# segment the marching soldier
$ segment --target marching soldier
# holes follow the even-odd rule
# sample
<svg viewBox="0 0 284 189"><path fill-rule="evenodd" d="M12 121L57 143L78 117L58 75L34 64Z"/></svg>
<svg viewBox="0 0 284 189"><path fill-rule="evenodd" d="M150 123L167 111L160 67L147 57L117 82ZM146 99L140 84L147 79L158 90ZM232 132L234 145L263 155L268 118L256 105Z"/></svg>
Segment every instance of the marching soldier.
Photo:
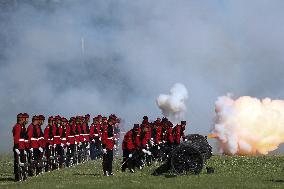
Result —
<svg viewBox="0 0 284 189"><path fill-rule="evenodd" d="M102 138L103 156L103 171L105 176L108 176L113 175L112 169L113 155L113 149L115 145L113 123L111 119L107 122L106 123L105 118L103 118L103 131Z"/></svg>
<svg viewBox="0 0 284 189"><path fill-rule="evenodd" d="M15 179L16 181L20 181L21 179L25 180L27 178L21 178L21 175L19 175L19 169L20 163L27 163L26 160L26 154L25 150L26 148L25 144L25 140L27 136L26 130L25 126L28 122L29 115L25 113L21 113L17 115L17 122L13 128L12 133L13 133L14 143L13 149L14 155L14 171Z"/></svg>

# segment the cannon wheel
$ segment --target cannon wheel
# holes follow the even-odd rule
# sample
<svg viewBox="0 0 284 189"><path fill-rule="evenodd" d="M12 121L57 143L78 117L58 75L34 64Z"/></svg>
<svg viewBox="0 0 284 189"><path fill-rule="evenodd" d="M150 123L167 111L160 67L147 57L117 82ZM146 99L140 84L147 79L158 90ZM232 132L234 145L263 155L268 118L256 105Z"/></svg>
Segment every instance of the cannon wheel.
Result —
<svg viewBox="0 0 284 189"><path fill-rule="evenodd" d="M202 171L203 165L203 158L201 154L194 146L190 145L181 145L179 146L173 150L171 160L171 166L173 171L177 174L198 174Z"/></svg>

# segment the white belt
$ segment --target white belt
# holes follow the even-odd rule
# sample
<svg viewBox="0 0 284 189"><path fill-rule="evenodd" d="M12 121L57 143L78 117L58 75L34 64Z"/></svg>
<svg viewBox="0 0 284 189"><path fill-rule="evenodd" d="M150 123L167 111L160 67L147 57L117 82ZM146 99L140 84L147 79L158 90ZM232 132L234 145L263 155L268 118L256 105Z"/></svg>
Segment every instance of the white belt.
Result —
<svg viewBox="0 0 284 189"><path fill-rule="evenodd" d="M77 137L80 135L75 135Z"/></svg>
<svg viewBox="0 0 284 189"><path fill-rule="evenodd" d="M60 136L54 136L54 138L60 138Z"/></svg>
<svg viewBox="0 0 284 189"><path fill-rule="evenodd" d="M39 139L44 139L44 137L40 137Z"/></svg>
<svg viewBox="0 0 284 189"><path fill-rule="evenodd" d="M113 137L108 137L110 138L106 138L109 139L113 139Z"/></svg>
<svg viewBox="0 0 284 189"><path fill-rule="evenodd" d="M98 134L94 134L94 136L100 136Z"/></svg>
<svg viewBox="0 0 284 189"><path fill-rule="evenodd" d="M68 136L68 138L72 138L70 137L74 138L74 136Z"/></svg>
<svg viewBox="0 0 284 189"><path fill-rule="evenodd" d="M62 140L66 140L66 138L62 138Z"/></svg>
<svg viewBox="0 0 284 189"><path fill-rule="evenodd" d="M19 139L19 141L25 141L25 139Z"/></svg>
<svg viewBox="0 0 284 189"><path fill-rule="evenodd" d="M31 138L32 141L37 141L39 139L35 138Z"/></svg>

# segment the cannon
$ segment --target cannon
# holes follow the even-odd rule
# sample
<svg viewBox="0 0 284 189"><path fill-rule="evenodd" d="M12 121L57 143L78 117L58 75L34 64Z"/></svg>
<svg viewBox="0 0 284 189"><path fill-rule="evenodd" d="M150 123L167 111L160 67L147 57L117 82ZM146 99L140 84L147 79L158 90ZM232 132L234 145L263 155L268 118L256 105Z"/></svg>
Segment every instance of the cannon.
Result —
<svg viewBox="0 0 284 189"><path fill-rule="evenodd" d="M197 134L190 134L185 137L185 141L180 144L176 146L167 154L167 158L163 164L154 171L153 175L159 175L163 173L171 171L172 172L178 175L187 174L200 174L206 162L212 155L212 148L208 142L207 137Z"/></svg>

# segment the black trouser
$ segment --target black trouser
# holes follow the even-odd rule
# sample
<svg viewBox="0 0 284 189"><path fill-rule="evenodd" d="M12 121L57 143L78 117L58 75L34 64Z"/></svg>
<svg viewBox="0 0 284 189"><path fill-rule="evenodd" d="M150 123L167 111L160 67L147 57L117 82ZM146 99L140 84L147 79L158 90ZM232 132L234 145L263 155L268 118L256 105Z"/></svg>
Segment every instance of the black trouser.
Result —
<svg viewBox="0 0 284 189"><path fill-rule="evenodd" d="M70 144L68 147L67 153L69 160L72 156L74 159L75 153L75 144Z"/></svg>
<svg viewBox="0 0 284 189"><path fill-rule="evenodd" d="M159 147L160 146L156 145L150 148L152 149L150 150L152 153L154 159L157 160L159 157L160 159L159 152L160 152Z"/></svg>
<svg viewBox="0 0 284 189"><path fill-rule="evenodd" d="M18 171L19 163L19 159L21 163L26 163L25 153L24 151L26 150L19 150L20 152L20 154L16 154L18 153L14 150L16 150L15 146L13 149L14 155L14 173L17 180L18 176L18 173L19 169Z"/></svg>
<svg viewBox="0 0 284 189"><path fill-rule="evenodd" d="M59 165L61 166L64 162L64 156L63 158L64 154L64 150L63 147L59 144L57 144L55 148L56 153L57 151L57 156L59 156Z"/></svg>
<svg viewBox="0 0 284 189"><path fill-rule="evenodd" d="M45 155L47 159L48 162L49 160L52 152L51 151L51 150L49 142L47 145L46 143L45 151Z"/></svg>
<svg viewBox="0 0 284 189"><path fill-rule="evenodd" d="M40 154L40 152L38 148L31 148L33 149L32 153L30 149L28 152L28 156L29 168L29 176L33 176L34 172L35 169L37 174L39 171L38 166Z"/></svg>
<svg viewBox="0 0 284 189"><path fill-rule="evenodd" d="M135 152L134 150L123 150L123 159L122 166L121 168L123 172L126 170L127 167L129 170L134 169L134 156L133 156ZM129 154L132 154L132 157L129 157Z"/></svg>
<svg viewBox="0 0 284 189"><path fill-rule="evenodd" d="M103 153L103 164L102 162L103 166L103 171L106 175L106 170L108 173L112 173L112 169L113 155L113 150L111 150L107 149L107 151L104 155Z"/></svg>
<svg viewBox="0 0 284 189"><path fill-rule="evenodd" d="M28 153L30 155L28 157L29 163L32 163L32 161L36 161L34 162L38 161L38 160L40 156L40 152L38 148L33 148L33 150L31 153L30 149Z"/></svg>
<svg viewBox="0 0 284 189"><path fill-rule="evenodd" d="M96 140L92 142L91 141L90 148L90 152L91 158L92 160L97 159L101 157L101 142L98 137L94 139Z"/></svg>

